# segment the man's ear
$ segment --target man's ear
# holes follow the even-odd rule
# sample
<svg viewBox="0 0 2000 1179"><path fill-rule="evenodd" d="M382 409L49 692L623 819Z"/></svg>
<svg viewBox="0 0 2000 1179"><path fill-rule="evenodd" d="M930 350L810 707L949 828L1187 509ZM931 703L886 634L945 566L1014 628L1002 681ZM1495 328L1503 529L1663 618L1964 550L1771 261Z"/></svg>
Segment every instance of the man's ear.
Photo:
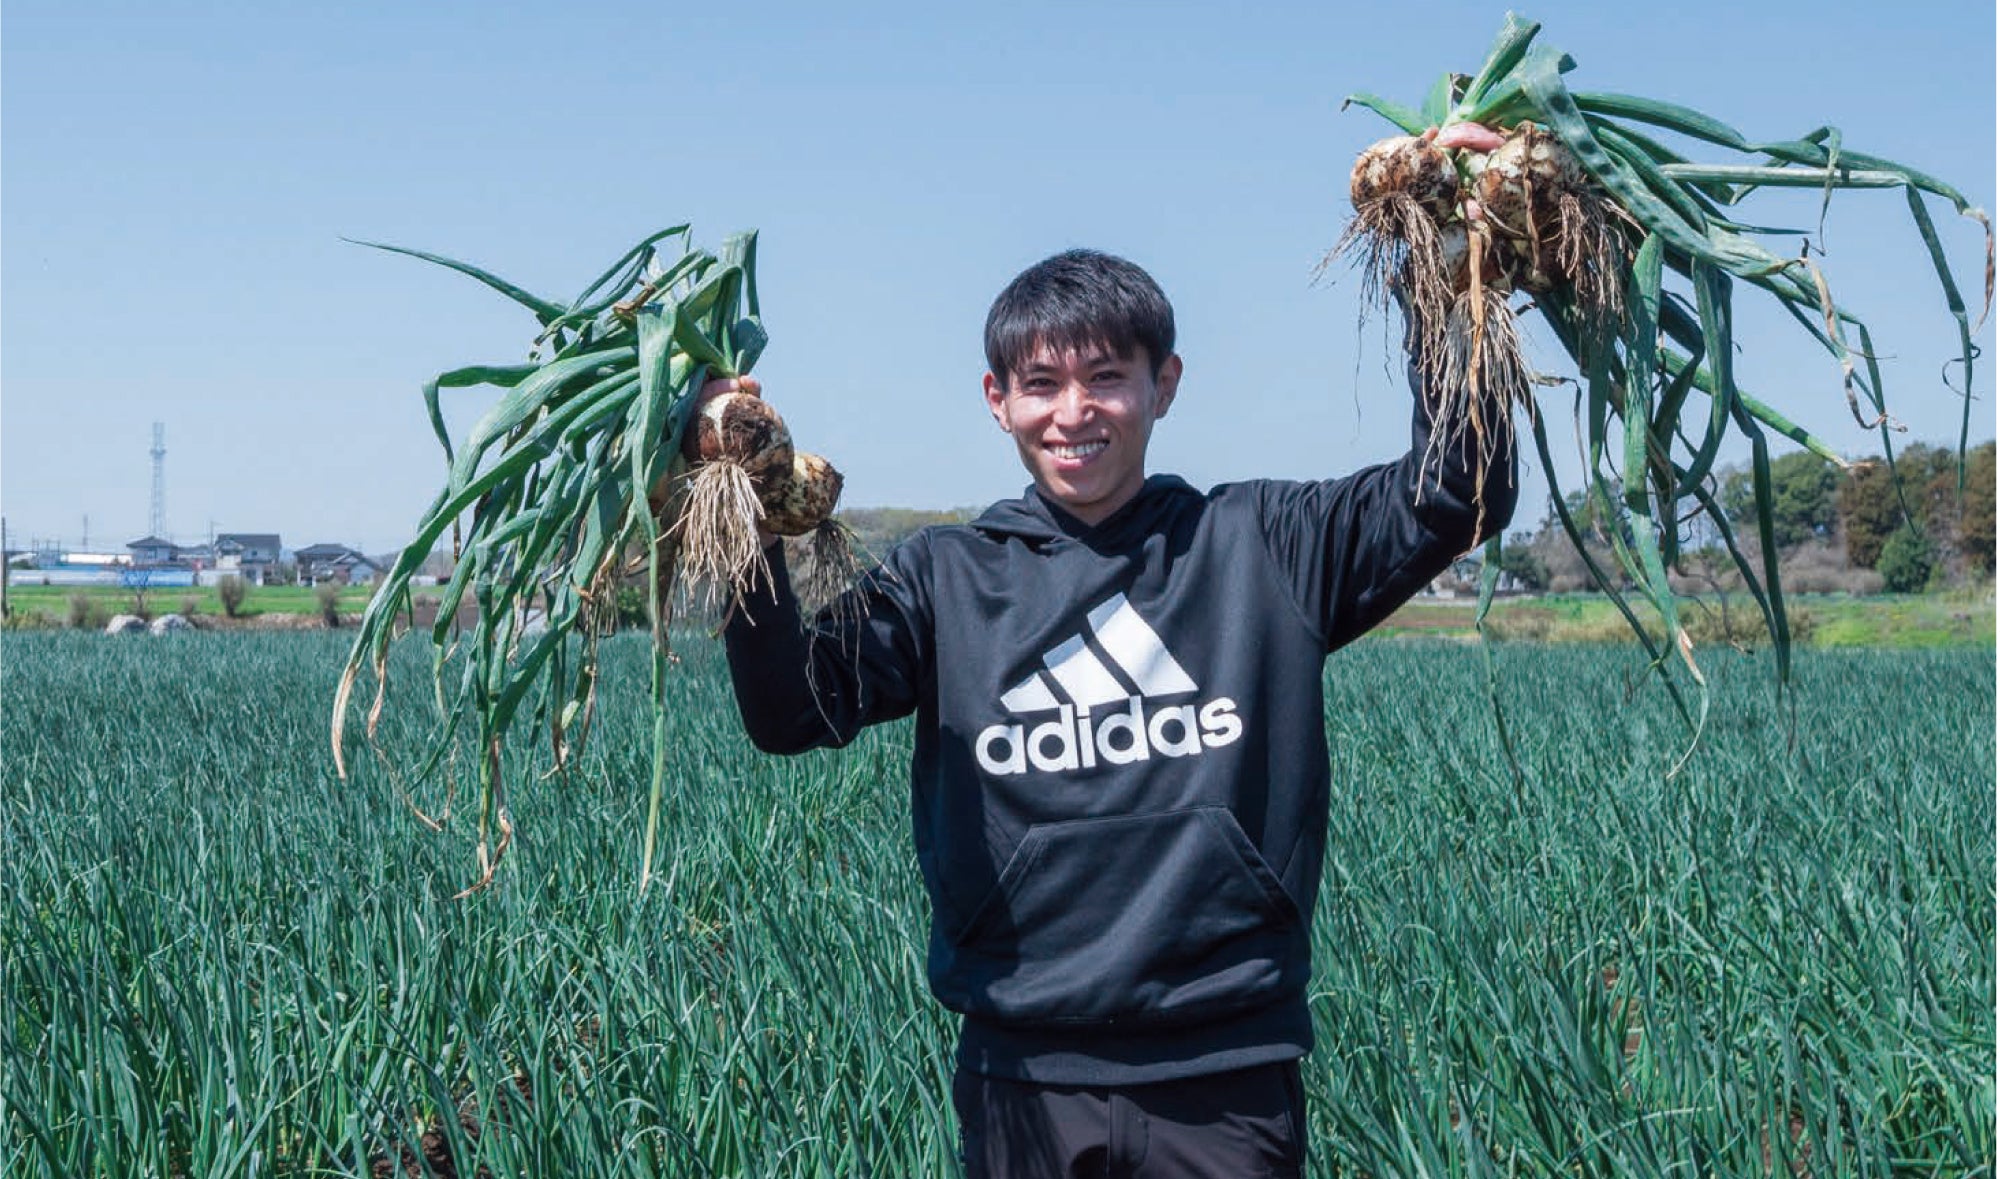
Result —
<svg viewBox="0 0 2000 1179"><path fill-rule="evenodd" d="M1002 382L993 373L987 372L983 379L983 388L986 402L990 412L996 422L1004 432L1011 434L1012 430L1005 401L1006 391Z"/></svg>
<svg viewBox="0 0 2000 1179"><path fill-rule="evenodd" d="M1175 396L1183 370L1183 363L1178 354L1169 354L1156 375L1156 387L1158 392L1154 414L1155 419L1164 417Z"/></svg>

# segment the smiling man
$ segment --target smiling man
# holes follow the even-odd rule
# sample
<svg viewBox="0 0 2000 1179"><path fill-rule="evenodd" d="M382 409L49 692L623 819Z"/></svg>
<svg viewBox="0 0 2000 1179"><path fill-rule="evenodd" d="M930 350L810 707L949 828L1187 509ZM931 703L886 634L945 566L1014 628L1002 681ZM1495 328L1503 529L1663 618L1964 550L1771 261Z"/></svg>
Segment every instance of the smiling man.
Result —
<svg viewBox="0 0 2000 1179"><path fill-rule="evenodd" d="M911 788L915 847L932 907L927 970L934 995L962 1017L953 1098L970 1175L1290 1176L1303 1170L1305 1115L1300 1063L1314 1045L1307 1003L1311 919L1324 861L1330 779L1320 680L1326 655L1374 626L1471 546L1507 525L1515 499L1512 452L1495 455L1479 510L1470 450L1432 438L1425 396L1417 397L1411 450L1397 461L1321 482L1253 480L1200 492L1174 476L1147 474L1147 444L1181 387L1172 306L1148 274L1126 260L1081 249L1054 256L1020 274L996 299L986 324L985 402L1034 481L1020 498L996 504L969 525L928 529L893 550L844 602L802 622L779 550L771 551L772 583L746 596L725 630L736 697L752 742L773 753L848 743L863 726L915 714Z"/></svg>
<svg viewBox="0 0 2000 1179"><path fill-rule="evenodd" d="M1037 487L1080 522L1094 525L1136 495L1144 485L1146 452L1154 422L1166 414L1178 386L1182 361L1171 353L1157 362L1130 342L1122 355L1104 341L1037 342L1009 379L990 372L983 378L987 404L1000 428L1014 437L1022 461Z"/></svg>

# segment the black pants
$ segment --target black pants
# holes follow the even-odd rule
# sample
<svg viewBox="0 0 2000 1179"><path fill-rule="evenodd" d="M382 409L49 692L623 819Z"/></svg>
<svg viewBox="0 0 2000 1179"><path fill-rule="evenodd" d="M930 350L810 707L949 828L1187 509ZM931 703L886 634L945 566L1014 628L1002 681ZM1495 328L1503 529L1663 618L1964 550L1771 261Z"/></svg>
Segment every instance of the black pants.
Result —
<svg viewBox="0 0 2000 1179"><path fill-rule="evenodd" d="M961 1154L969 1179L1081 1179L1085 1177L1148 1179L1291 1177L1303 1175L1305 1155L1305 1107L1298 1060L1179 1080L1114 1088L1055 1086L983 1076L960 1069L953 1080L953 1101L960 1124Z"/></svg>

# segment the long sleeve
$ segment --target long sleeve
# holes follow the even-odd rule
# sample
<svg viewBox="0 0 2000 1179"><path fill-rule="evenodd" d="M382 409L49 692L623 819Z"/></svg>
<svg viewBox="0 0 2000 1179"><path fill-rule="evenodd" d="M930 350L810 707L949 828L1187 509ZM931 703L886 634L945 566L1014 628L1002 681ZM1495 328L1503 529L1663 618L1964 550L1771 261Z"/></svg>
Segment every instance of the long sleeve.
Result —
<svg viewBox="0 0 2000 1179"><path fill-rule="evenodd" d="M908 715L920 702L932 647L925 569L927 550L921 536L894 549L885 562L807 624L801 616L779 546L770 551L771 580L741 597L725 628L724 637L736 700L747 735L760 751L790 754L818 747L847 745L864 726Z"/></svg>
<svg viewBox="0 0 2000 1179"><path fill-rule="evenodd" d="M1269 549L1291 580L1303 613L1320 631L1329 652L1377 625L1461 555L1500 531L1510 522L1519 491L1512 432L1491 400L1483 408L1485 421L1500 423L1486 441L1489 452L1480 481L1479 444L1468 429L1456 437L1435 437L1428 396L1415 397L1411 449L1399 459L1329 481L1266 485L1260 513ZM1409 375L1413 390L1421 386L1414 363Z"/></svg>

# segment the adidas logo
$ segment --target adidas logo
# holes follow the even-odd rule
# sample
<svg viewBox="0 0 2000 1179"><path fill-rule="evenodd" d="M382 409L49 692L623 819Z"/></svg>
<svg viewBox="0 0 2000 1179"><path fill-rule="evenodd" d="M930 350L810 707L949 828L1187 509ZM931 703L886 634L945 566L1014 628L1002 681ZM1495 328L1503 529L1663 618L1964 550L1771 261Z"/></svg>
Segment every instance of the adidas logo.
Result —
<svg viewBox="0 0 2000 1179"><path fill-rule="evenodd" d="M1121 592L1089 612L1085 631L1044 654L1041 668L1001 695L1000 703L1011 715L1055 713L1054 717L1030 727L1026 722L996 723L978 733L973 747L978 764L989 774L1003 776L1038 771L1059 772L1144 761L1153 756L1184 757L1236 742L1244 731L1233 700L1222 696L1202 703L1166 701L1198 695L1198 686Z"/></svg>

